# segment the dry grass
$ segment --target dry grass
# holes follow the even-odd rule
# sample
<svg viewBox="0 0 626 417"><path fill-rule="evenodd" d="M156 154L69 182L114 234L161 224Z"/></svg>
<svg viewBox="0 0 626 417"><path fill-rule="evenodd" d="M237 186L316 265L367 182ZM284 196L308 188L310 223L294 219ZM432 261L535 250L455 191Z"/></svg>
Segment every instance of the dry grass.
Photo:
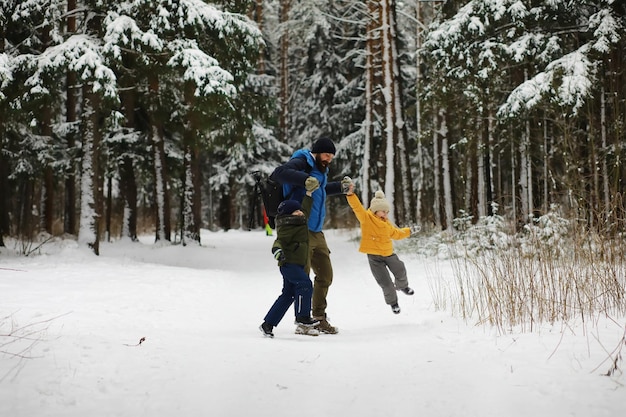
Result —
<svg viewBox="0 0 626 417"><path fill-rule="evenodd" d="M515 327L525 331L532 331L537 324L544 323L567 322L575 318L587 322L600 315L615 317L626 317L626 244L621 236L612 238L604 234L585 231L557 217L527 228L525 232L511 239L510 244L506 247L491 248L485 251L459 254L458 247L453 262L455 280L454 288L444 288L441 284L430 286L438 305L446 305L445 298L449 298L453 311L466 319L495 326L503 331Z"/></svg>
<svg viewBox="0 0 626 417"><path fill-rule="evenodd" d="M9 357L14 360L8 369L4 369L0 371L0 382L16 377L25 364L24 360L34 359L33 350L37 344L41 343L44 339L51 322L60 316L49 319L46 319L24 325L18 325L13 315L0 318L0 355Z"/></svg>

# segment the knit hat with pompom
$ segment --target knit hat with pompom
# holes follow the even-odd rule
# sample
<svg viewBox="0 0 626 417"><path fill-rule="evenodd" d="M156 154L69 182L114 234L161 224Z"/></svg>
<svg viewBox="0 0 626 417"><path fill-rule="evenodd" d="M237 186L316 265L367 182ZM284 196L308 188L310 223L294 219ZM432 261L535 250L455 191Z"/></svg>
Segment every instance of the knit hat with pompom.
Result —
<svg viewBox="0 0 626 417"><path fill-rule="evenodd" d="M374 213L378 211L390 211L390 206L389 202L385 198L384 192L380 190L376 191L374 198L371 201L369 209Z"/></svg>

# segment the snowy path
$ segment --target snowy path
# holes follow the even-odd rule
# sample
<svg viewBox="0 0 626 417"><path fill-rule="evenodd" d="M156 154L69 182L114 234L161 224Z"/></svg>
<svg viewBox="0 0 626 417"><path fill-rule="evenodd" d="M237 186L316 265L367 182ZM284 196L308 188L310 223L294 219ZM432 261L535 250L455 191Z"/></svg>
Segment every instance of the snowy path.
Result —
<svg viewBox="0 0 626 417"><path fill-rule="evenodd" d="M435 312L427 280L451 279L451 271L444 261L417 259L401 252L417 295L411 297L400 294L401 315L392 315L370 273L365 256L359 253L354 231L328 233L336 277L329 296L329 312L332 323L340 327L340 334L311 337L295 335L290 314L275 331L275 339L263 338L257 328L280 289L280 276L269 251L272 239L259 232L205 233L202 248L161 247L126 243L106 244L99 259L71 244L48 248L56 254L21 259L0 253L0 317L10 317L0 323L0 335L35 322L51 320L34 326L38 341L22 360L6 353L0 356L0 417L168 416L346 416L374 417L417 416L583 416L587 417L622 416L626 411L626 391L623 374L611 378L599 375L608 371L607 352L616 346L624 330L610 320L593 328L548 329L532 334L499 335L492 328L471 326L445 312ZM0 351L14 353L31 342L12 342L0 336Z"/></svg>

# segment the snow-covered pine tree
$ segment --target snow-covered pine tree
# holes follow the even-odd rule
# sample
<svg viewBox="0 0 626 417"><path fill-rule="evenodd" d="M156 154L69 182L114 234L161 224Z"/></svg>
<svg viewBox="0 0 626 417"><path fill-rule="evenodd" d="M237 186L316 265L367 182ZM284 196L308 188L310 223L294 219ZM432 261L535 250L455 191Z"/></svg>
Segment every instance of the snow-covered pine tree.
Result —
<svg viewBox="0 0 626 417"><path fill-rule="evenodd" d="M568 205L573 194L593 206L599 186L580 181L580 172L589 172L593 178L598 157L594 152L593 137L600 137L596 126L600 126L598 69L623 42L624 19L614 1L589 2L551 1L532 8L528 1L472 0L443 18L429 30L424 56L428 77L428 111L437 111L437 106L454 104L457 120L449 126L451 135L459 137L450 144L456 147L465 146L465 140L481 140L485 148L478 148L485 160L486 186L493 189L493 195L509 199L501 202L515 207L518 197L523 203L517 214L527 218L535 212L538 206L548 207L547 197ZM551 180L551 190L547 193L545 175L559 180ZM498 182L488 181L494 168ZM471 179L453 176L459 182ZM536 183L545 184L540 193ZM489 128L477 132L481 125ZM490 204L489 198L485 198L483 204ZM555 142L548 138L559 137ZM459 156L452 154L455 162ZM600 184L596 178L592 183ZM582 112L586 107L588 114Z"/></svg>
<svg viewBox="0 0 626 417"><path fill-rule="evenodd" d="M167 185L169 181L167 148L180 149L182 162L180 184L183 219L181 230L184 241L199 241L201 188L200 150L211 142L213 147L222 145L225 132L232 121L241 118L233 103L255 56L260 40L260 34L254 25L244 15L222 11L201 1L171 2L145 2L121 3L116 14L110 14L109 49L114 57L131 52L134 61L147 79L147 99L144 103L149 122L148 134L153 144L154 156L157 217L157 240L170 240L170 199Z"/></svg>

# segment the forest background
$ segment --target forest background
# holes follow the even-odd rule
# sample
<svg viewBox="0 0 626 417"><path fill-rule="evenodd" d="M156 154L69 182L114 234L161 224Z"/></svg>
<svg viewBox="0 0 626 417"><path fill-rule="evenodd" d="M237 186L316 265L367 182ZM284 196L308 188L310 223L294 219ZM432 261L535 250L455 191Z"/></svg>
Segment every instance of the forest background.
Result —
<svg viewBox="0 0 626 417"><path fill-rule="evenodd" d="M331 167L331 178L353 177L363 202L377 189L383 189L394 207L393 219L399 224L420 223L426 229L451 231L493 216L503 216L515 231L553 210L607 236L623 232L624 155L626 111L626 5L614 0L476 0L470 1L298 0L151 0L117 1L4 0L0 1L0 247L7 235L25 241L69 234L98 254L100 240L137 237L139 232L154 232L157 241L200 242L200 229L256 228L262 224L261 204L255 189L254 172L268 174L297 148L309 146L319 136L329 136L339 149ZM329 227L349 226L346 205L330 199Z"/></svg>

